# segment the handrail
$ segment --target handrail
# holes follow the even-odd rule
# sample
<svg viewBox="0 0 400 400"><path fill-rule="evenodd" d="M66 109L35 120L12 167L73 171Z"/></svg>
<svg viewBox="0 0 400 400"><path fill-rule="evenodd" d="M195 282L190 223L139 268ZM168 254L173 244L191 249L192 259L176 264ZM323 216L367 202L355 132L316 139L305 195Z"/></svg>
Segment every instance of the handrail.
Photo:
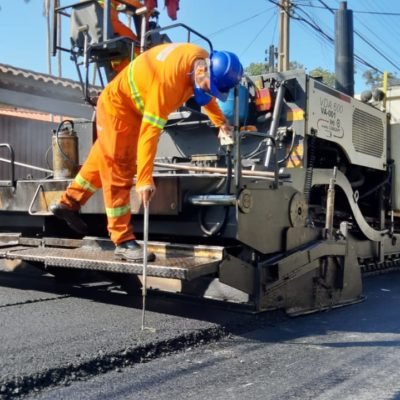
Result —
<svg viewBox="0 0 400 400"><path fill-rule="evenodd" d="M38 184L37 188L34 194L30 204L28 210L29 215L46 216L54 215L49 211L43 211L33 212L33 207L38 196L40 190L44 191L43 188L42 184Z"/></svg>
<svg viewBox="0 0 400 400"><path fill-rule="evenodd" d="M8 181L5 182L9 182L8 184L4 185L0 182L0 186L12 186L15 190L15 154L13 149L11 145L7 143L0 143L0 147L7 148L9 151L10 155L10 159L8 160L10 163L10 171L11 179Z"/></svg>
<svg viewBox="0 0 400 400"><path fill-rule="evenodd" d="M145 35L145 39L147 39L151 34L158 33L162 31L169 30L178 27L182 27L188 30L188 42L190 42L190 32L196 35L204 40L208 43L210 48L210 52L214 51L213 50L213 47L211 41L206 37L195 30L191 28L185 24L181 23L178 23L170 25L167 26L154 29L147 31Z"/></svg>

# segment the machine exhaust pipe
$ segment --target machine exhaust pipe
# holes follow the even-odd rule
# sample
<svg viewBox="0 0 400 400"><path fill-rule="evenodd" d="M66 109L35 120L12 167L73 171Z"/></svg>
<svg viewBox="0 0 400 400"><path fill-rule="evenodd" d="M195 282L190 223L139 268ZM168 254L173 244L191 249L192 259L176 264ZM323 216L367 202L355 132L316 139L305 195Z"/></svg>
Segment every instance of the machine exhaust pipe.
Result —
<svg viewBox="0 0 400 400"><path fill-rule="evenodd" d="M347 2L340 2L340 6L335 15L335 73L336 77L335 84L336 89L352 97L354 96L354 55L353 32L353 11L347 9Z"/></svg>

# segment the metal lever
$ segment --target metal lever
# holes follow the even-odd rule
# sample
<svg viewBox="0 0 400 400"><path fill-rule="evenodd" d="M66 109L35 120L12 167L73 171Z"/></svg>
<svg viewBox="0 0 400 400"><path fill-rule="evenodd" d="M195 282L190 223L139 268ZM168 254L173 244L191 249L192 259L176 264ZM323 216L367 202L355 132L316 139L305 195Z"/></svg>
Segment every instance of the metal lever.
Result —
<svg viewBox="0 0 400 400"><path fill-rule="evenodd" d="M284 97L286 89L286 81L282 81L278 89L277 95L273 112L269 136L276 140L276 136L279 124ZM267 151L264 162L264 165L267 169L269 166L272 153L271 139L267 139Z"/></svg>
<svg viewBox="0 0 400 400"><path fill-rule="evenodd" d="M335 187L337 172L337 168L336 165L333 169L333 173L330 179L327 196L326 209L325 237L327 239L333 239L333 225L334 213L335 191Z"/></svg>
<svg viewBox="0 0 400 400"><path fill-rule="evenodd" d="M143 241L143 260L142 283L142 321L141 330L148 330L155 331L154 329L145 327L145 312L146 306L147 284L147 267L148 259L147 261L148 247L148 243L149 221L149 202L144 202L143 207L144 205L144 218Z"/></svg>

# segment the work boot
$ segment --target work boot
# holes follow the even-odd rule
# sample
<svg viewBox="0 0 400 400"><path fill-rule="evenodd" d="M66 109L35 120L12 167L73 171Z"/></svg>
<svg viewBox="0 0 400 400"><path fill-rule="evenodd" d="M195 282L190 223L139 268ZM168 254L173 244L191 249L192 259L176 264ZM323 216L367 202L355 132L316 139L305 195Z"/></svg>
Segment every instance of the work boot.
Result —
<svg viewBox="0 0 400 400"><path fill-rule="evenodd" d="M135 240L129 240L122 243L116 246L114 253L115 257L128 261L135 262L143 262L144 258L144 254L143 249ZM155 261L155 254L151 252L147 252L147 261Z"/></svg>
<svg viewBox="0 0 400 400"><path fill-rule="evenodd" d="M60 203L56 204L50 205L50 210L54 215L60 219L64 220L73 230L83 235L87 233L88 229L87 224L83 221L78 212L70 209L64 205Z"/></svg>

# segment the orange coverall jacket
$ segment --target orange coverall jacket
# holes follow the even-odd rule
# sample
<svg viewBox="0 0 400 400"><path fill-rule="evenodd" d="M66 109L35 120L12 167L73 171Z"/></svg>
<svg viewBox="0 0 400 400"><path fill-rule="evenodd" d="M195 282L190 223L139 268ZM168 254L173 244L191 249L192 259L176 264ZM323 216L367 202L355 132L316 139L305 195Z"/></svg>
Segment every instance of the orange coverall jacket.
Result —
<svg viewBox="0 0 400 400"><path fill-rule="evenodd" d="M160 134L166 123L169 114L176 110L193 95L193 65L195 60L207 58L208 54L204 49L189 43L159 45L143 53L134 60L108 84L101 94L97 104L97 139L92 148L87 159L76 177L61 198L61 203L76 210L86 202L96 190L102 188L106 210L109 231L112 241L116 244L135 238L130 222L131 213L130 204L130 191L133 184L133 179L136 173L136 191L154 187L153 176L153 166ZM225 118L214 98L204 109L217 128L224 123Z"/></svg>
<svg viewBox="0 0 400 400"><path fill-rule="evenodd" d="M138 140L137 165L137 179L136 188L153 185L152 175L153 169L153 162L155 157L159 135L166 123L169 114L175 111L193 95L192 69L195 60L209 57L208 53L198 46L188 43L176 43L157 46L143 53L132 62L106 87L99 99L103 102L108 113L129 122L134 114L138 113L143 117L138 135L134 140ZM203 108L213 123L218 127L224 123L225 118L215 99L212 99L210 103Z"/></svg>

